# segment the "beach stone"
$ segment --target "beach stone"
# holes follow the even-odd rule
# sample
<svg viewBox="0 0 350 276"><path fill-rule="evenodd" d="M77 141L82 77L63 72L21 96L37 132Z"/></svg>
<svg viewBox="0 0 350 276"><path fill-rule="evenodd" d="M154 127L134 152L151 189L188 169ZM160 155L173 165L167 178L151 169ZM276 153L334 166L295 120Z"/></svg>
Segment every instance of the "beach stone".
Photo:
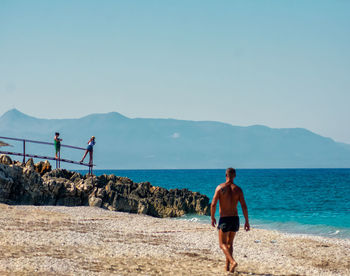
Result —
<svg viewBox="0 0 350 276"><path fill-rule="evenodd" d="M96 207L101 207L103 201L101 200L103 199L93 196L92 195L89 199L89 206Z"/></svg>
<svg viewBox="0 0 350 276"><path fill-rule="evenodd" d="M57 205L74 206L86 205L99 207L111 210L144 214L156 217L177 217L189 213L194 213L204 215L209 215L210 211L209 198L196 192L192 192L187 189L176 189L170 190L160 187L154 187L148 182L136 183L126 177L120 177L113 175L106 175L96 176L84 175L63 169L56 169L52 170L48 162L40 162L34 165L33 159L29 159L24 166L11 160L11 165L0 163L0 202L11 204ZM4 156L2 160L8 159Z"/></svg>

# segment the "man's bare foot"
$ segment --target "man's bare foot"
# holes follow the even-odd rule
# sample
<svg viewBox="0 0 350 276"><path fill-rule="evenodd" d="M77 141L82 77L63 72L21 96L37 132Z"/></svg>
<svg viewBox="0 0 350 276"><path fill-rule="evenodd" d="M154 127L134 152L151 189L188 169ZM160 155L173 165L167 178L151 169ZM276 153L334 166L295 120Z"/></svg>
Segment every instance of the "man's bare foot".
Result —
<svg viewBox="0 0 350 276"><path fill-rule="evenodd" d="M234 272L236 267L237 267L238 264L236 262L232 262L234 263L231 263L231 267L230 272Z"/></svg>

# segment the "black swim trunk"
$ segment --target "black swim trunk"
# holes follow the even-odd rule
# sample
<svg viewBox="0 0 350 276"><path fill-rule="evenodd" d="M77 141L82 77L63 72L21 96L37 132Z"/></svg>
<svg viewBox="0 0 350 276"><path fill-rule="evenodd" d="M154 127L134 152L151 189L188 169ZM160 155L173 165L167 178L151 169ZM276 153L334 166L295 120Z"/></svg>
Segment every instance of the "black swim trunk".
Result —
<svg viewBox="0 0 350 276"><path fill-rule="evenodd" d="M229 231L234 232L238 232L240 225L238 216L231 216L227 217L220 217L218 227L219 230L220 228L223 232L227 232Z"/></svg>

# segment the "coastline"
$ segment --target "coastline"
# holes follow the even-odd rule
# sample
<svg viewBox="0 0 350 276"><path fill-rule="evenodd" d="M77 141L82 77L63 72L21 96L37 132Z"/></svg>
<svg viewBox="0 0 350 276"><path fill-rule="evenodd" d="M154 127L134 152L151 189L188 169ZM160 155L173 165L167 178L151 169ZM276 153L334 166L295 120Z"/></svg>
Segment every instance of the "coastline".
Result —
<svg viewBox="0 0 350 276"><path fill-rule="evenodd" d="M0 274L15 273L37 275L65 275L69 274L88 275L114 274L115 275L234 275L224 272L225 258L218 245L217 231L209 225L197 222L176 219L156 218L149 216L110 211L94 207L25 206L12 206L0 203L1 237L0 256ZM270 230L256 229L246 232L240 228L234 243L234 256L239 264L236 275L342 275L350 274L350 240L297 234L286 234Z"/></svg>
<svg viewBox="0 0 350 276"><path fill-rule="evenodd" d="M305 234L335 238L350 239L350 213L345 211L350 209L349 193L350 169L344 169L238 169L237 174L237 184L243 189L248 206L250 223L258 228L270 230L277 230L281 232ZM96 174L114 174L128 177L137 182L149 181L152 185L163 187L167 189L180 188L186 188L192 191L196 191L208 196L211 201L216 184L220 183L225 172L224 169L211 170L201 169L190 169L188 170L105 170L95 171ZM300 198L300 190L305 194L305 198L296 201L295 198ZM290 185L296 185L294 190L290 190ZM198 216L198 220L205 220L202 216ZM327 199L331 204L323 204ZM272 201L271 194L272 190L274 196ZM325 189L316 189L320 186ZM264 210L269 210L268 214Z"/></svg>
<svg viewBox="0 0 350 276"><path fill-rule="evenodd" d="M294 222L285 222L267 221L257 220L250 217L250 222L251 226L255 229L259 229L271 231L278 231L276 232L292 235L303 237L319 237L341 239L350 240L350 229L348 228L337 227L325 225L307 225ZM206 216L194 214L186 214L181 217L171 218L177 220L181 220L195 222L206 224L211 224L210 216ZM241 225L244 221L244 217L240 212ZM219 218L219 214L217 213L215 218Z"/></svg>

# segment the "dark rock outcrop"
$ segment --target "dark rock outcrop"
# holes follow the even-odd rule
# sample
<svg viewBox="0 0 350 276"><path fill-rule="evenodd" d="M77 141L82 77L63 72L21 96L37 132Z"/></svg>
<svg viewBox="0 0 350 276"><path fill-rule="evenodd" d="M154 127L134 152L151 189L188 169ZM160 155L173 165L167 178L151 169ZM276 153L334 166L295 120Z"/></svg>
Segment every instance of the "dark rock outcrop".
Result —
<svg viewBox="0 0 350 276"><path fill-rule="evenodd" d="M50 172L52 168L50 163L46 160L45 162L43 161L41 161L34 165L35 167L35 171L39 173L41 176L45 174L46 172Z"/></svg>
<svg viewBox="0 0 350 276"><path fill-rule="evenodd" d="M177 189L169 190L159 187L152 186L149 182L135 183L128 178L113 175L89 176L62 169L51 170L51 166L44 162L40 162L35 165L30 158L25 165L19 162L14 162L8 157L0 156L0 202L10 204L53 205L76 206L87 205L105 208L110 210L145 214L157 217L176 217L181 216L187 213L193 213L209 215L210 209L208 197L199 193L190 191L186 189L181 190Z"/></svg>

